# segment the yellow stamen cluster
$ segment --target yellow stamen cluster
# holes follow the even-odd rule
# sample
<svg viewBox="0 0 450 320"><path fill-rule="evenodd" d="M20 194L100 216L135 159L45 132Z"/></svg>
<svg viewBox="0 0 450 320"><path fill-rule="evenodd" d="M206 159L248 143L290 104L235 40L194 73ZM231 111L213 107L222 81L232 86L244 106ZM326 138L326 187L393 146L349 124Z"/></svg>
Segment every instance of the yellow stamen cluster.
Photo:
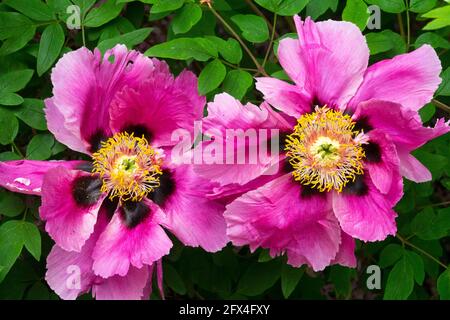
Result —
<svg viewBox="0 0 450 320"><path fill-rule="evenodd" d="M102 143L100 150L93 154L93 174L98 174L103 181L101 192L108 193L111 200L118 197L120 202L129 200L136 201L140 201L151 192L160 185L159 178L162 173L161 164L161 160L157 152L152 148L144 137L139 138L125 132L126 133L117 133L113 137Z"/></svg>
<svg viewBox="0 0 450 320"><path fill-rule="evenodd" d="M365 156L364 151L361 145L360 133L354 129L355 124L349 115L345 115L341 112L325 107L321 108L317 107L314 112L301 116L292 134L286 137L286 154L294 170L292 173L295 180L305 185L317 188L320 192L334 190L340 192L347 183L355 180L356 176L363 174L362 160Z"/></svg>

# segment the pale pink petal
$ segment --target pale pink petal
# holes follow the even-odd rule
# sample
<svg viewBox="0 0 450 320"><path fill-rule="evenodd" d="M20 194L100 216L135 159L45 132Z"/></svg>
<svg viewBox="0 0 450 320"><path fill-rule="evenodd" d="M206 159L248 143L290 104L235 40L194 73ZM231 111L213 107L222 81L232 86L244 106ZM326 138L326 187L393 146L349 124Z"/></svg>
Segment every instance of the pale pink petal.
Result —
<svg viewBox="0 0 450 320"><path fill-rule="evenodd" d="M375 99L390 101L398 103L411 110L418 111L421 107L430 102L441 81L439 76L442 70L441 63L434 49L428 45L424 45L416 50L407 54L399 55L389 60L384 60L369 67L364 77L364 81L350 104L351 108L356 108L360 102Z"/></svg>
<svg viewBox="0 0 450 320"><path fill-rule="evenodd" d="M46 161L24 160L16 160L14 161L10 161L0 162L0 186L14 192L35 195L40 195L42 190L42 184L44 176L48 170L58 167L65 167L71 169L73 169L85 163L84 161Z"/></svg>
<svg viewBox="0 0 450 320"><path fill-rule="evenodd" d="M300 54L299 58L306 67L304 71L306 80L304 89L312 95L318 103L343 109L354 95L362 82L364 73L367 69L369 57L369 50L365 39L361 32L356 25L348 22L329 20L315 23L309 18L304 22L296 15L294 18L299 38Z"/></svg>
<svg viewBox="0 0 450 320"><path fill-rule="evenodd" d="M206 194L212 190L213 186L210 182L194 174L192 166L185 165L176 167L171 170L171 178L174 184L174 192L162 202L158 203L166 215L166 217L163 224L170 230L186 245L197 247L198 245L207 251L212 252L218 251L224 247L228 241L226 234L226 225L223 217L224 205L217 201L211 200L206 197Z"/></svg>
<svg viewBox="0 0 450 320"><path fill-rule="evenodd" d="M100 180L94 178L88 173L74 170L70 170L64 167L57 167L48 171L44 178L42 186L42 204L39 210L41 219L46 221L45 229L56 243L58 246L67 251L75 251L80 252L87 239L93 233L100 207L106 195L99 191L101 184Z"/></svg>
<svg viewBox="0 0 450 320"><path fill-rule="evenodd" d="M47 122L48 130L53 133L53 134L58 141L64 144L73 150L84 153L89 153L90 145L87 141L85 141L80 137L80 133L78 127L70 126L65 126L66 120L60 110L55 106L54 102L54 98L49 98L45 100L46 109L45 110L45 114Z"/></svg>
<svg viewBox="0 0 450 320"><path fill-rule="evenodd" d="M332 214L326 194L306 194L298 182L293 181L291 174L287 174L255 190L249 192L238 198L226 207L225 217L227 224L227 232L233 243L238 246L249 245L252 251L259 247L270 249L272 255L287 252L288 262L296 267L302 264L308 264L316 271L324 269L335 257L338 251L340 242L340 230L338 222Z"/></svg>
<svg viewBox="0 0 450 320"><path fill-rule="evenodd" d="M62 249L55 244L47 258L47 270L45 278L48 284L62 299L69 300L74 300L80 295L89 291L94 283L98 281L97 277L94 274L92 268L93 261L92 254L95 244L100 234L104 229L107 223L106 215L104 211L100 216L94 232L82 248L81 252L69 252Z"/></svg>
<svg viewBox="0 0 450 320"><path fill-rule="evenodd" d="M274 111L265 102L259 107L249 103L245 106L228 94L220 94L215 96L214 101L208 104L208 115L203 121L203 133L213 141L205 141L194 150L194 163L198 163L197 157L201 159L201 164L195 165L196 173L222 185L233 183L242 185L262 175L272 175L277 173L276 167L280 159L280 143L279 139L280 133L291 129L291 124ZM195 156L199 154L203 157Z"/></svg>
<svg viewBox="0 0 450 320"><path fill-rule="evenodd" d="M103 280L100 280L98 284L94 284L92 288L92 295L98 300L140 300L145 299L145 290L148 280L151 275L149 271L149 267L145 266L140 269L133 267L131 267L126 275L122 277L117 275Z"/></svg>
<svg viewBox="0 0 450 320"><path fill-rule="evenodd" d="M87 241L81 252L69 252L62 249L55 244L47 258L47 265L46 280L48 284L55 292L60 297L65 300L74 300L80 295L89 291L93 282L96 278L92 270L92 258L88 252L95 242L91 241Z"/></svg>
<svg viewBox="0 0 450 320"><path fill-rule="evenodd" d="M168 254L173 244L159 224L163 219L157 207L151 203L146 201L145 204L149 211L147 216L137 225L133 227L127 226L124 221L122 208L118 208L107 227L98 240L93 253L94 262L93 267L95 274L107 279L115 275L125 276L131 267L141 268L146 265L150 266L163 256Z"/></svg>
<svg viewBox="0 0 450 320"><path fill-rule="evenodd" d="M417 183L421 183L433 180L432 179L432 175L430 171L418 160L407 151L403 150L399 150L398 154L400 161L400 171L403 176L408 179Z"/></svg>
<svg viewBox="0 0 450 320"><path fill-rule="evenodd" d="M352 268L356 268L357 264L357 260L355 254L355 240L350 236L344 232L341 232L341 242L339 250L332 264L338 264L343 266Z"/></svg>
<svg viewBox="0 0 450 320"><path fill-rule="evenodd" d="M286 38L279 41L278 51L278 55L279 61L286 73L295 83L300 88L304 87L307 74L305 71L307 67L305 63L306 57L303 56L301 46L298 39Z"/></svg>
<svg viewBox="0 0 450 320"><path fill-rule="evenodd" d="M312 111L312 96L303 89L297 86L275 78L265 77L258 77L256 83L256 89L263 93L265 101L266 101L276 108L290 116L298 118L303 114Z"/></svg>

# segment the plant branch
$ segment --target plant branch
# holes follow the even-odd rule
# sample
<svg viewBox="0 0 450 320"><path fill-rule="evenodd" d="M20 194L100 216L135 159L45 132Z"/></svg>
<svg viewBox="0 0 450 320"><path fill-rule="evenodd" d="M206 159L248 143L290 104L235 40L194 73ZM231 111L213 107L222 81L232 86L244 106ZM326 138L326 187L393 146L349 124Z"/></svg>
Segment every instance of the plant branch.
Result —
<svg viewBox="0 0 450 320"><path fill-rule="evenodd" d="M273 27L272 24L269 19L267 19L263 12L254 4L252 0L245 0L245 1L248 5L255 13L263 18L266 22L270 29L274 28ZM275 34L278 38L279 36L278 34L275 29ZM275 22L274 23L275 25Z"/></svg>
<svg viewBox="0 0 450 320"><path fill-rule="evenodd" d="M399 28L400 34L403 39L406 40L406 36L404 28L403 19L401 13L399 13L398 12L397 17Z"/></svg>
<svg viewBox="0 0 450 320"><path fill-rule="evenodd" d="M274 22L273 24L271 37L268 48L263 61L262 67L265 68L266 63L268 59L270 52L271 52L274 41L275 33L277 22L277 15L275 12L274 17Z"/></svg>
<svg viewBox="0 0 450 320"><path fill-rule="evenodd" d="M408 53L411 45L411 33L410 18L409 1L407 0L405 0L406 12L406 16L407 34L407 49Z"/></svg>
<svg viewBox="0 0 450 320"><path fill-rule="evenodd" d="M251 51L245 43L232 27L225 21L222 17L212 6L208 1L207 4L210 10L215 16L228 30L236 39L239 42L250 57L254 63L258 70L258 72L266 76L268 76L268 75Z"/></svg>
<svg viewBox="0 0 450 320"><path fill-rule="evenodd" d="M401 244L409 246L412 248L426 256L444 268L447 269L448 267L443 263L427 252L411 243L398 234L395 236L403 243Z"/></svg>
<svg viewBox="0 0 450 320"><path fill-rule="evenodd" d="M437 107L445 111L450 113L450 106L447 105L435 99L432 99L432 103Z"/></svg>

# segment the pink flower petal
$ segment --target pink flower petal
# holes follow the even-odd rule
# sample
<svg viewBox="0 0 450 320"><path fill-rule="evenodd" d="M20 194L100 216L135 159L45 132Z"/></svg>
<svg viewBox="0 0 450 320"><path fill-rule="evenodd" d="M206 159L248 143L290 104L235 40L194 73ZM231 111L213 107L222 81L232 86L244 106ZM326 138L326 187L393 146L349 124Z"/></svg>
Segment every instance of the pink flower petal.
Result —
<svg viewBox="0 0 450 320"><path fill-rule="evenodd" d="M345 191L341 193L333 193L333 210L338 220L343 231L355 238L365 241L380 241L385 239L389 235L395 235L397 230L395 220L397 215L392 208L394 205L389 197L380 193L373 184L370 179L366 178L363 180L367 187L366 191L363 195L347 194Z"/></svg>
<svg viewBox="0 0 450 320"><path fill-rule="evenodd" d="M421 183L433 180L432 179L432 175L430 171L421 163L413 156L407 151L400 149L398 154L400 161L400 171L403 176L408 179L417 183Z"/></svg>
<svg viewBox="0 0 450 320"><path fill-rule="evenodd" d="M397 147L403 149L411 151L420 147L429 141L450 131L450 122L446 123L444 119L439 119L434 127L424 127L417 112L406 108L399 104L385 101L375 100L360 103L354 116L355 119L365 119L371 127L378 129L389 135L390 139L395 143Z"/></svg>
<svg viewBox="0 0 450 320"><path fill-rule="evenodd" d="M300 43L297 39L286 38L279 41L278 52L278 57L281 65L287 74L295 83L295 84L301 88L303 88L305 85L307 74L305 71L308 68L307 63L307 57L304 56L304 52Z"/></svg>
<svg viewBox="0 0 450 320"><path fill-rule="evenodd" d="M300 87L275 78L265 77L258 77L256 84L256 88L264 94L264 99L273 106L290 116L298 118L303 114L311 111L312 99L309 93Z"/></svg>
<svg viewBox="0 0 450 320"><path fill-rule="evenodd" d="M93 143L96 137L107 136L111 134L109 126L109 110L111 101L116 93L125 86L134 87L147 78L154 68L152 61L143 55L135 51L128 51L124 45L118 45L112 49L107 51L103 59L97 49L94 53L84 47L64 55L56 65L52 72L53 98L46 100L45 114L49 123L49 128L55 135L59 141L76 151L87 153L91 151L87 146Z"/></svg>
<svg viewBox="0 0 450 320"><path fill-rule="evenodd" d="M430 102L441 81L439 76L442 69L440 61L434 49L428 45L425 45L412 52L394 57L393 59L381 61L369 67L364 77L364 81L349 105L353 108L357 108L358 103L372 99L376 99L390 101L398 103L411 110L417 111L428 102Z"/></svg>
<svg viewBox="0 0 450 320"><path fill-rule="evenodd" d="M352 268L356 268L357 264L357 260L355 254L355 240L344 232L341 232L341 242L339 250L335 258L331 264L338 264L347 267Z"/></svg>
<svg viewBox="0 0 450 320"><path fill-rule="evenodd" d="M374 130L369 132L370 142L376 145L379 149L380 157L379 161L374 161L369 158L364 161L364 166L367 170L370 176L372 181L378 190L383 194L387 194L392 190L393 184L398 185L402 178L399 169L400 163L395 146L390 140L389 136L388 136L379 130ZM367 151L365 156L368 156Z"/></svg>
<svg viewBox="0 0 450 320"><path fill-rule="evenodd" d="M303 72L306 78L304 89L317 99L320 104L343 109L354 95L362 82L364 73L367 68L369 57L369 50L365 39L358 27L352 23L332 20L314 23L309 17L304 22L296 15L294 19L299 37L300 53L299 59L306 68Z"/></svg>
<svg viewBox="0 0 450 320"><path fill-rule="evenodd" d="M222 185L234 183L242 185L247 183L261 175L276 175L279 158L279 147L275 145L267 142L273 137L278 143L278 136L282 131L290 130L291 126L288 122L275 112L265 102L259 107L249 103L245 106L228 94L220 94L215 96L214 101L208 104L208 115L203 121L203 133L207 136L213 137L213 141L204 141L194 152L194 161L196 152L203 156L201 164L195 165L196 173Z"/></svg>
<svg viewBox="0 0 450 320"><path fill-rule="evenodd" d="M145 287L151 274L149 271L149 267L145 266L140 269L133 267L131 267L126 275L122 277L117 275L103 280L97 284L93 285L92 292L93 296L98 300L141 300L145 298Z"/></svg>
<svg viewBox="0 0 450 320"><path fill-rule="evenodd" d="M86 193L86 196L92 196L92 203L79 203L75 196L78 188L83 189L86 185L77 186L78 181L90 181L90 174L80 171L70 170L64 167L57 167L48 171L44 177L42 189L42 204L39 210L41 219L46 221L45 229L56 243L58 246L67 251L73 251L80 252L83 246L94 230L99 210L105 195L100 193L98 182L93 182L98 188L98 190L91 190L93 193ZM88 191L84 190L79 190L80 194ZM88 187L94 187L91 183Z"/></svg>
<svg viewBox="0 0 450 320"><path fill-rule="evenodd" d="M162 220L161 213L157 207L146 200L145 204L150 211L148 216L140 223L136 226L132 227L128 227L123 221L122 208L118 208L107 227L101 235L94 249L93 256L94 261L93 268L95 274L107 279L115 275L125 276L132 266L140 269L146 265L150 266L163 256L168 254L172 246L172 243L159 224Z"/></svg>
<svg viewBox="0 0 450 320"><path fill-rule="evenodd" d="M47 270L45 278L48 284L62 299L69 300L74 300L80 295L89 291L94 283L98 281L97 277L93 274L92 266L93 262L92 253L99 236L106 226L107 222L105 211L99 216L99 220L91 237L88 239L80 252L69 252L62 249L55 244L47 258Z"/></svg>
<svg viewBox="0 0 450 320"><path fill-rule="evenodd" d="M24 160L18 160L16 161L12 161L0 162L0 186L14 192L35 195L40 195L42 190L42 184L44 176L48 170L58 167L65 167L69 169L73 169L86 162L82 161L46 161Z"/></svg>
<svg viewBox="0 0 450 320"><path fill-rule="evenodd" d="M177 141L172 141L172 135L175 130L180 129L184 129L193 134L194 121L202 119L203 109L206 101L204 97L199 97L197 86L197 78L192 72L186 71L182 72L178 78L174 79L165 63L153 60L154 63L158 63L158 68L138 87L126 88L119 93L113 101L111 111L111 122L112 128L116 131L123 131L130 127L141 127L147 130L153 146L173 146Z"/></svg>
<svg viewBox="0 0 450 320"><path fill-rule="evenodd" d="M302 193L302 188L299 183L293 181L291 174L287 174L255 190L248 192L227 206L225 217L227 224L227 232L233 243L238 246L250 245L251 250L261 247L270 249L272 255L280 254L287 251L288 263L296 267L308 263L315 271L323 270L335 257L338 251L340 242L340 230L339 225L332 213L326 194L308 195Z"/></svg>
<svg viewBox="0 0 450 320"><path fill-rule="evenodd" d="M224 205L216 201L210 200L206 198L206 194L212 190L212 185L206 180L195 175L191 166L179 166L171 171L173 181L175 181L175 186L174 193L168 197L164 203L160 205L166 215L164 225L170 230L186 245L197 247L198 245L207 251L212 252L218 251L224 247L228 241L226 234L226 225L223 217Z"/></svg>

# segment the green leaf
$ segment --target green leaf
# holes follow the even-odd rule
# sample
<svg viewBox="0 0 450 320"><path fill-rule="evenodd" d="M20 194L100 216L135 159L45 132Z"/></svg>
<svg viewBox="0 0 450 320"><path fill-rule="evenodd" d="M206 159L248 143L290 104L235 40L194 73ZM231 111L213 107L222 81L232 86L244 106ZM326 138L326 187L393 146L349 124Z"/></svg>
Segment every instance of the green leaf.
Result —
<svg viewBox="0 0 450 320"><path fill-rule="evenodd" d="M418 213L414 218L411 223L411 231L420 238L424 240L432 240L439 239L447 235L447 234L450 229L450 208L447 212L444 208L444 210L439 210L437 215L435 214L433 208L428 207Z"/></svg>
<svg viewBox="0 0 450 320"><path fill-rule="evenodd" d="M31 28L35 28L33 23L30 19L23 15L19 13L11 12L0 12L0 40L4 40L9 38L18 36L27 30Z"/></svg>
<svg viewBox="0 0 450 320"><path fill-rule="evenodd" d="M0 226L0 265L5 268L0 273L0 283L4 278L21 253L23 247L24 245L36 260L40 260L41 250L41 237L39 231L35 225L25 221L11 220L4 223Z"/></svg>
<svg viewBox="0 0 450 320"><path fill-rule="evenodd" d="M430 18L434 19L426 25L423 29L426 30L433 30L442 28L450 25L450 5L442 7L440 7L423 14L422 17L426 18Z"/></svg>
<svg viewBox="0 0 450 320"><path fill-rule="evenodd" d="M52 148L55 142L53 136L50 134L36 134L31 140L27 147L26 151L26 155L27 159L36 160L45 160L51 157L52 153Z"/></svg>
<svg viewBox="0 0 450 320"><path fill-rule="evenodd" d="M58 57L64 44L65 38L64 32L60 24L51 24L47 26L42 34L41 39L39 45L39 50L37 60L37 71L39 76L46 72L53 64Z"/></svg>
<svg viewBox="0 0 450 320"><path fill-rule="evenodd" d="M402 300L407 299L412 292L414 287L414 270L406 256L402 256L404 257L396 263L393 268L389 274L387 281L384 295L383 300Z"/></svg>
<svg viewBox="0 0 450 320"><path fill-rule="evenodd" d="M439 277L437 283L437 287L440 297L441 300L450 300L450 267L448 267Z"/></svg>
<svg viewBox="0 0 450 320"><path fill-rule="evenodd" d="M30 40L34 38L35 32L36 30L34 26L28 26L23 29L23 32L16 36L12 37L9 38L5 40L0 48L0 56L2 56L10 54L15 52L23 48Z"/></svg>
<svg viewBox="0 0 450 320"><path fill-rule="evenodd" d="M304 9L307 4L308 4L309 0L255 0L256 3L268 10L276 13L282 16L292 16L298 13Z"/></svg>
<svg viewBox="0 0 450 320"><path fill-rule="evenodd" d="M242 50L240 45L238 41L232 38L227 39L226 41L218 37L214 36L207 36L206 38L215 44L217 49L224 59L233 64L239 64L242 59Z"/></svg>
<svg viewBox="0 0 450 320"><path fill-rule="evenodd" d="M100 6L101 7L94 8L88 13L84 21L84 25L88 27L99 27L103 25L117 17L123 9L124 5L123 3L117 5L114 0L109 0Z"/></svg>
<svg viewBox="0 0 450 320"><path fill-rule="evenodd" d="M0 93L11 92L16 92L22 90L31 79L34 71L29 69L25 69L27 70L14 71L0 75Z"/></svg>
<svg viewBox="0 0 450 320"><path fill-rule="evenodd" d="M436 6L437 0L410 0L410 3L409 8L412 12L419 13L423 13L428 11L432 9Z"/></svg>
<svg viewBox="0 0 450 320"><path fill-rule="evenodd" d="M47 127L44 110L44 101L37 99L25 99L21 107L15 109L14 112L17 117L31 127L35 129L42 130L47 130Z"/></svg>
<svg viewBox="0 0 450 320"><path fill-rule="evenodd" d="M428 32L421 35L416 39L415 43L415 47L418 48L422 46L424 44L429 44L435 48L435 49L439 48L446 49L450 49L450 43L448 40L433 32Z"/></svg>
<svg viewBox="0 0 450 320"><path fill-rule="evenodd" d="M347 0L346 6L342 14L342 20L352 22L355 24L362 30L366 28L369 17L369 14L367 6L363 0Z"/></svg>
<svg viewBox="0 0 450 320"><path fill-rule="evenodd" d="M119 36L104 40L98 44L97 48L103 53L107 50L113 48L117 44L123 44L127 46L127 48L131 49L135 46L143 42L148 37L152 30L152 28L143 28L127 33L123 34Z"/></svg>
<svg viewBox="0 0 450 320"><path fill-rule="evenodd" d="M384 11L390 13L400 13L406 10L406 6L405 5L404 0L367 0L365 1L371 4L377 5Z"/></svg>
<svg viewBox="0 0 450 320"><path fill-rule="evenodd" d="M37 261L41 260L40 259L41 253L41 236L39 231L35 224L34 224L27 222L22 221L20 224L22 228L22 232L23 242L26 248Z"/></svg>
<svg viewBox="0 0 450 320"><path fill-rule="evenodd" d="M450 96L450 67L441 73L442 82L439 87L436 93L437 96Z"/></svg>
<svg viewBox="0 0 450 320"><path fill-rule="evenodd" d="M373 55L391 50L393 48L393 44L391 40L384 34L381 32L377 33L370 33L366 35L366 37L370 52L371 55Z"/></svg>
<svg viewBox="0 0 450 320"><path fill-rule="evenodd" d="M13 142L18 132L19 126L18 120L17 120L15 116L11 111L4 109L0 109L1 114L0 121L0 144L5 145L9 144Z"/></svg>
<svg viewBox="0 0 450 320"><path fill-rule="evenodd" d="M216 59L209 63L200 73L198 82L199 92L201 95L205 95L218 87L223 81L226 75L226 69L220 60Z"/></svg>
<svg viewBox="0 0 450 320"><path fill-rule="evenodd" d="M435 113L436 109L436 107L431 103L429 103L419 110L419 112L422 122L424 123L430 120L431 120Z"/></svg>
<svg viewBox="0 0 450 320"><path fill-rule="evenodd" d="M241 70L231 70L227 75L224 81L223 86L223 90L231 95L237 99L241 100L245 95L250 87L252 86L253 82L253 78L251 74L245 71Z"/></svg>
<svg viewBox="0 0 450 320"><path fill-rule="evenodd" d="M248 14L247 15L241 14L231 16L231 20L239 27L242 32L243 37L250 42L259 43L263 42L269 39L269 30L265 21L262 17L254 15Z"/></svg>
<svg viewBox="0 0 450 320"><path fill-rule="evenodd" d="M255 263L251 264L241 278L238 285L237 292L244 295L249 296L255 296L261 294L274 285L276 281L280 278L281 271L280 260L272 260L264 263Z"/></svg>
<svg viewBox="0 0 450 320"><path fill-rule="evenodd" d="M183 8L174 18L172 21L172 29L175 34L186 33L195 25L199 22L202 16L202 10L200 6L194 3L187 3Z"/></svg>
<svg viewBox="0 0 450 320"><path fill-rule="evenodd" d="M22 232L18 232L17 222L19 221L12 220L4 223L0 226L0 265L4 266L0 274L0 282L2 282L8 272L19 256L22 250L23 244Z"/></svg>
<svg viewBox="0 0 450 320"><path fill-rule="evenodd" d="M199 61L206 61L212 58L217 58L218 54L217 50L211 41L201 38L179 38L159 44L152 47L145 52L145 55L162 58L167 58L181 60L187 60L192 58Z"/></svg>
<svg viewBox="0 0 450 320"><path fill-rule="evenodd" d="M261 252L258 257L258 262L267 262L273 260L273 259L270 255L270 250L266 249L262 249Z"/></svg>
<svg viewBox="0 0 450 320"><path fill-rule="evenodd" d="M174 268L170 265L166 263L165 265L164 263L164 280L168 286L170 288L180 295L182 295L186 294L186 288L183 280L175 268Z"/></svg>
<svg viewBox="0 0 450 320"><path fill-rule="evenodd" d="M336 11L338 4L338 0L310 0L310 1L307 6L306 15L306 16L310 16L313 20L315 20L320 16L330 9L334 12Z"/></svg>
<svg viewBox="0 0 450 320"><path fill-rule="evenodd" d="M46 3L40 0L5 0L4 3L14 9L22 13L32 19L40 21L47 21L52 20L55 18L51 9Z"/></svg>
<svg viewBox="0 0 450 320"><path fill-rule="evenodd" d="M385 268L391 266L401 258L404 252L404 251L403 247L397 244L389 244L381 251L380 255L379 264L381 268Z"/></svg>
<svg viewBox="0 0 450 320"><path fill-rule="evenodd" d="M351 293L351 283L352 269L338 265L331 268L330 277L331 282L334 284L335 290L337 297L348 298Z"/></svg>
<svg viewBox="0 0 450 320"><path fill-rule="evenodd" d="M416 282L420 285L422 285L425 277L425 273L424 264L422 257L416 253L412 251L407 250L406 252L405 250L405 257L408 261L408 262L412 267L414 274L414 278Z"/></svg>
<svg viewBox="0 0 450 320"><path fill-rule="evenodd" d="M281 285L284 298L286 299L290 296L297 286L304 273L305 269L303 268L295 268L287 264L283 264L281 272Z"/></svg>
<svg viewBox="0 0 450 320"><path fill-rule="evenodd" d="M47 286L45 285L40 281L38 282L37 282L27 291L25 300L49 300L50 298L50 293Z"/></svg>
<svg viewBox="0 0 450 320"><path fill-rule="evenodd" d="M25 208L25 205L22 198L18 195L11 192L1 192L0 195L0 214L9 217L13 217L17 216L23 212Z"/></svg>
<svg viewBox="0 0 450 320"><path fill-rule="evenodd" d="M151 9L151 13L153 14L169 12L174 11L182 7L184 3L184 0L169 0L171 1L163 0L156 0L154 4Z"/></svg>
<svg viewBox="0 0 450 320"><path fill-rule="evenodd" d="M6 152L4 152L0 153L0 161L20 160L22 158L19 155L14 152L8 151Z"/></svg>
<svg viewBox="0 0 450 320"><path fill-rule="evenodd" d="M366 35L366 39L370 50L370 54L373 55L384 52L391 51L395 51L394 54L400 54L406 52L406 46L403 40L400 35L390 30L383 30L385 31L374 33L370 33Z"/></svg>
<svg viewBox="0 0 450 320"><path fill-rule="evenodd" d="M24 101L24 99L19 95L15 93L5 92L0 97L0 105L10 106L14 106L22 104Z"/></svg>

